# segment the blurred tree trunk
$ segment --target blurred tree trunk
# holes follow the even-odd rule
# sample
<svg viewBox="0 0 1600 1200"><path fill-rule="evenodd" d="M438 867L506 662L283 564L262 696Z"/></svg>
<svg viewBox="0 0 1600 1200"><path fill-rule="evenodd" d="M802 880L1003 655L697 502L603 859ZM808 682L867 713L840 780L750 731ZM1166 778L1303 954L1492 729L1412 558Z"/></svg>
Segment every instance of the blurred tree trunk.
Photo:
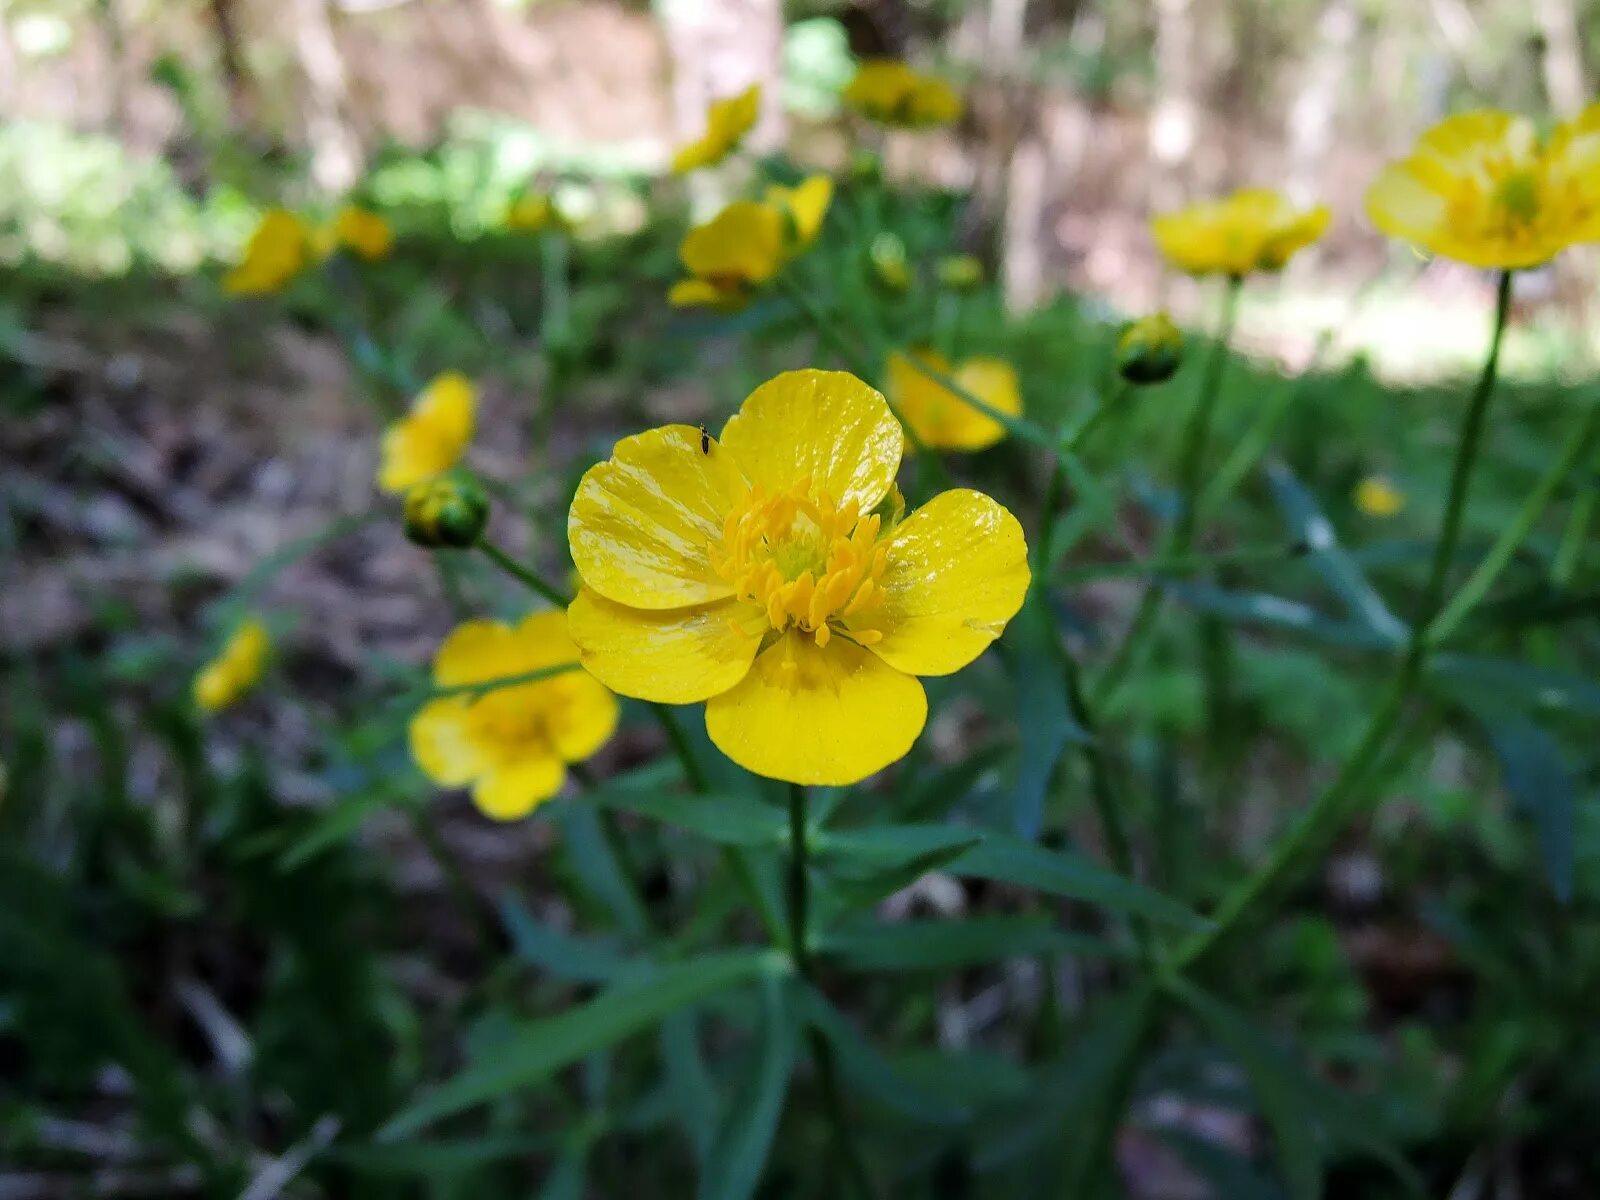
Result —
<svg viewBox="0 0 1600 1200"><path fill-rule="evenodd" d="M781 99L784 21L781 0L656 0L656 10L663 27L673 68L672 88L675 124L680 142L698 136L705 127L706 107L711 101L733 95L756 81L763 85L762 115L748 143L759 152L775 149L783 143L785 128Z"/></svg>
<svg viewBox="0 0 1600 1200"><path fill-rule="evenodd" d="M236 130L248 130L252 124L254 116L249 77L245 71L235 0L208 0L218 61L221 70L228 106L230 122Z"/></svg>
<svg viewBox="0 0 1600 1200"><path fill-rule="evenodd" d="M329 0L295 0L292 16L297 50L307 86L305 100L305 131L311 154L311 175L318 186L333 193L349 189L360 173L362 158L360 142L349 116L350 95L344 61L337 40Z"/></svg>
<svg viewBox="0 0 1600 1200"><path fill-rule="evenodd" d="M1314 39L1300 77L1304 81L1288 111L1287 128L1289 160L1288 189L1296 200L1306 204L1317 200L1321 183L1320 172L1335 141L1336 120L1345 82L1352 77L1351 53L1359 21L1352 0L1329 0L1316 23Z"/></svg>
<svg viewBox="0 0 1600 1200"><path fill-rule="evenodd" d="M1533 6L1542 41L1542 67L1546 93L1552 110L1559 116L1570 117L1584 106L1588 92L1583 58L1581 25L1575 0L1534 0Z"/></svg>
<svg viewBox="0 0 1600 1200"><path fill-rule="evenodd" d="M1148 135L1150 152L1156 169L1151 198L1155 211L1173 207L1184 201L1184 170L1195 149L1198 101L1198 43L1193 0L1155 0L1155 94L1149 118Z"/></svg>

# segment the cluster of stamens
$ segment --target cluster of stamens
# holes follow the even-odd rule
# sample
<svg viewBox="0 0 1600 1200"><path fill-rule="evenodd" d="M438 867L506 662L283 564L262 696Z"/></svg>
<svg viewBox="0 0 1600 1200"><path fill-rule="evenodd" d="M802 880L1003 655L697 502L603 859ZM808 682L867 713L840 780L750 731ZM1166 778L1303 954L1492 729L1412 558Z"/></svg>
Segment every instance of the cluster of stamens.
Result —
<svg viewBox="0 0 1600 1200"><path fill-rule="evenodd" d="M726 519L722 541L709 547L713 568L732 585L738 598L762 609L772 629L781 632L792 626L813 637L819 647L827 645L833 633L843 631L862 646L881 641L882 632L843 622L869 612L885 602L881 583L889 549L878 541L882 518L874 512L863 516L855 500L839 506L824 494L813 495L809 476L782 492L772 493L757 485Z"/></svg>

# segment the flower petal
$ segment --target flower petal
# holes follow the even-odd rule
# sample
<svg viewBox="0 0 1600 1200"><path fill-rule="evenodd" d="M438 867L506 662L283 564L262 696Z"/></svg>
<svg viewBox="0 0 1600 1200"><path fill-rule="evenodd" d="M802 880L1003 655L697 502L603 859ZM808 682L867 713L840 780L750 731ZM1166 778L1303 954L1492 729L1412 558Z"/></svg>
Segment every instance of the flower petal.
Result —
<svg viewBox="0 0 1600 1200"><path fill-rule="evenodd" d="M469 736L467 714L470 704L466 697L448 697L433 701L423 707L411 720L408 731L411 754L419 767L433 782L445 787L459 787L469 783L487 767L485 757Z"/></svg>
<svg viewBox="0 0 1600 1200"><path fill-rule="evenodd" d="M577 762L589 758L609 740L618 722L619 704L611 692L594 677L580 671L556 677L547 686L553 694L546 722L546 729L555 753L565 762Z"/></svg>
<svg viewBox="0 0 1600 1200"><path fill-rule="evenodd" d="M772 491L785 491L808 476L814 488L841 505L855 499L864 511L872 508L886 494L898 470L903 452L903 433L882 394L848 372L807 369L782 373L753 391L723 429L721 444L742 467L749 480Z"/></svg>
<svg viewBox="0 0 1600 1200"><path fill-rule="evenodd" d="M566 768L560 760L552 756L538 756L521 759L498 768L478 780L472 791L474 803L489 818L504 821L515 820L526 816L542 802L558 792L565 780Z"/></svg>
<svg viewBox="0 0 1600 1200"><path fill-rule="evenodd" d="M453 687L499 678L516 672L516 668L509 665L515 653L515 639L512 629L503 623L487 619L465 621L456 627L441 645L435 656L433 667L434 682L441 687Z"/></svg>
<svg viewBox="0 0 1600 1200"><path fill-rule="evenodd" d="M714 541L721 542L725 517L746 486L735 459L714 443L706 453L698 429L673 424L619 441L610 460L590 468L580 483L570 509L568 531L572 556L585 585L611 600L638 608L670 609L722 599L730 595L733 588L714 571L707 551Z"/></svg>
<svg viewBox="0 0 1600 1200"><path fill-rule="evenodd" d="M616 604L586 588L581 590L568 610L569 632L580 648L584 666L601 682L617 693L659 703L685 704L704 700L734 686L749 670L767 625L765 619L732 599L704 606L652 612Z"/></svg>
<svg viewBox="0 0 1600 1200"><path fill-rule="evenodd" d="M758 657L742 683L706 703L706 729L713 743L734 762L759 775L809 785L844 785L856 783L906 755L925 724L928 704L920 683L858 646L837 637L820 649L812 638L790 631Z"/></svg>
<svg viewBox="0 0 1600 1200"><path fill-rule="evenodd" d="M851 628L877 628L884 636L870 648L895 669L918 675L946 675L961 669L981 654L1021 607L1030 579L1025 540L1017 518L990 497L972 490L954 489L939 494L900 523L892 536L883 582L884 605Z"/></svg>

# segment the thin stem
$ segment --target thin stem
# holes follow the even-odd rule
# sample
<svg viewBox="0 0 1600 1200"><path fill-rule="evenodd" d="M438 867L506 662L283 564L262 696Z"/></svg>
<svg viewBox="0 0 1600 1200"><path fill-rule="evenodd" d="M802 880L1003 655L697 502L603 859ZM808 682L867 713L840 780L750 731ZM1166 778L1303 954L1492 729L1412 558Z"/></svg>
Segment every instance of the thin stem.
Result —
<svg viewBox="0 0 1600 1200"><path fill-rule="evenodd" d="M557 607L564 608L571 603L570 599L531 570L519 563L495 544L484 538L477 543L478 549L505 572Z"/></svg>
<svg viewBox="0 0 1600 1200"><path fill-rule="evenodd" d="M1169 536L1164 540L1162 554L1181 557L1190 550L1198 524L1203 466L1233 330L1242 280L1235 276L1227 284L1213 346L1205 366L1197 397L1183 434L1178 471L1180 514ZM1129 630L1101 676L1096 691L1096 701L1102 705L1113 696L1130 669L1138 662L1153 631L1166 592L1153 584L1145 589Z"/></svg>
<svg viewBox="0 0 1600 1200"><path fill-rule="evenodd" d="M809 891L807 860L806 813L806 795L803 785L790 783L788 805L790 850L787 880L789 927L789 948L798 974L809 982L811 977L811 963L807 935Z"/></svg>
<svg viewBox="0 0 1600 1200"><path fill-rule="evenodd" d="M702 768L695 756L686 734L672 710L664 704L651 704L651 711L663 731L683 770L686 781L693 792L702 793L707 790L707 782Z"/></svg>
<svg viewBox="0 0 1600 1200"><path fill-rule="evenodd" d="M1431 623L1427 633L1430 644L1437 645L1446 640L1487 594L1501 573L1511 561L1570 473L1590 448L1600 427L1600 403L1590 407L1569 433L1557 457L1538 481L1512 522L1504 528L1487 555L1445 608Z"/></svg>
<svg viewBox="0 0 1600 1200"><path fill-rule="evenodd" d="M1424 599L1404 657L1351 756L1293 829L1275 845L1266 863L1226 896L1214 915L1212 928L1185 941L1168 967L1181 972L1203 959L1258 912L1272 896L1290 884L1362 809L1374 805L1381 790L1364 785L1383 753L1424 670L1431 643L1429 634L1459 538L1464 504L1494 386L1511 293L1511 272L1500 277L1493 333L1485 365L1470 402L1457 449L1443 523L1424 593Z"/></svg>
<svg viewBox="0 0 1600 1200"><path fill-rule="evenodd" d="M1574 500L1551 569L1552 582L1563 589L1569 587L1576 578L1588 532L1600 495L1598 491L1586 491Z"/></svg>
<svg viewBox="0 0 1600 1200"><path fill-rule="evenodd" d="M1055 458L1041 509L1040 527L1036 546L1035 573L1043 573L1052 561L1050 552L1066 481L1066 457L1076 453L1108 414L1124 406L1131 388L1126 382L1121 380L1109 396L1102 394L1088 416L1073 430L1064 436L1059 445L1060 453Z"/></svg>
<svg viewBox="0 0 1600 1200"><path fill-rule="evenodd" d="M439 869L447 890L471 926L480 951L486 955L493 954L500 939L499 929L478 893L474 892L467 881L466 873L459 860L437 829L430 814L422 807L406 806L414 831Z"/></svg>

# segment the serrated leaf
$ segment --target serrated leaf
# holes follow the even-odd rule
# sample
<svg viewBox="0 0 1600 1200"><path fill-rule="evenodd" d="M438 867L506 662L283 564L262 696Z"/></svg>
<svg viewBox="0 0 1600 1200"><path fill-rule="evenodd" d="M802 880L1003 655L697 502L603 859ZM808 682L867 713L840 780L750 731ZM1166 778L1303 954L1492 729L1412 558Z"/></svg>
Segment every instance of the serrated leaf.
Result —
<svg viewBox="0 0 1600 1200"><path fill-rule="evenodd" d="M712 1143L698 1191L699 1200L742 1200L753 1195L761 1180L785 1102L798 1050L798 1020L793 1008L793 980L769 975L762 982L762 1015L753 1063L737 1090Z"/></svg>
<svg viewBox="0 0 1600 1200"><path fill-rule="evenodd" d="M1116 946L1102 939L1061 930L1043 916L1033 914L907 921L891 923L865 922L828 932L818 948L846 968L861 971L947 971L993 962L1000 959L1060 953L1080 956L1113 957L1122 953Z"/></svg>
<svg viewBox="0 0 1600 1200"><path fill-rule="evenodd" d="M490 1055L464 1069L391 1119L378 1133L379 1141L399 1140L443 1118L545 1080L556 1071L663 1019L666 1015L734 986L786 968L786 959L772 950L742 950L708 955L662 967L614 985L587 1002L550 1017L518 1023L511 1035L496 1043Z"/></svg>

